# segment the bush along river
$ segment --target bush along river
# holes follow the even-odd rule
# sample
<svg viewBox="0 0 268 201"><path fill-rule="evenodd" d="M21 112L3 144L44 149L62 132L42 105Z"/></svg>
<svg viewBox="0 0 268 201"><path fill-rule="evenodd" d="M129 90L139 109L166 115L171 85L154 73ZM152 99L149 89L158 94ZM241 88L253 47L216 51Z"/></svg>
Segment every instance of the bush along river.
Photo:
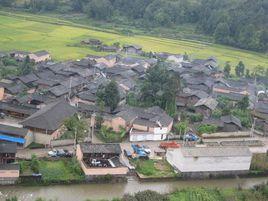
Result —
<svg viewBox="0 0 268 201"><path fill-rule="evenodd" d="M14 196L18 197L20 201L33 201L37 198L41 197L47 199L56 199L59 201L83 201L87 199L110 199L120 197L127 193L132 194L141 191L148 190L152 190L161 193L168 193L178 189L181 189L191 187L223 188L242 188L247 189L259 184L268 183L268 177L248 178L217 179L205 180L188 180L172 181L150 182L143 182L139 181L136 177L128 177L128 182L126 183L90 184L81 184L46 186L0 186L0 200L5 201L6 198Z"/></svg>

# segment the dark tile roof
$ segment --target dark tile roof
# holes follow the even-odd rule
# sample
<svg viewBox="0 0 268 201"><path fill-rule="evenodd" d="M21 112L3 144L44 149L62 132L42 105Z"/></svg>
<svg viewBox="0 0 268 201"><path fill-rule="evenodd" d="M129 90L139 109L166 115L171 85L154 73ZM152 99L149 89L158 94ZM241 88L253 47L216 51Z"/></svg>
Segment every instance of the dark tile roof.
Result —
<svg viewBox="0 0 268 201"><path fill-rule="evenodd" d="M16 153L17 151L17 145L16 143L8 142L0 142L0 153Z"/></svg>
<svg viewBox="0 0 268 201"><path fill-rule="evenodd" d="M84 91L82 92L77 95L79 98L83 100L95 102L97 100L97 96L93 94L89 91Z"/></svg>
<svg viewBox="0 0 268 201"><path fill-rule="evenodd" d="M212 110L216 109L216 108L218 104L218 102L214 99L211 97L206 97L208 98L203 98L198 101L194 106L195 107L201 106L205 106L210 109Z"/></svg>
<svg viewBox="0 0 268 201"><path fill-rule="evenodd" d="M39 79L38 78L35 74L31 73L23 76L21 76L17 78L23 82L23 83L27 84L35 81Z"/></svg>
<svg viewBox="0 0 268 201"><path fill-rule="evenodd" d="M44 55L49 55L49 52L45 51L46 50L42 50L40 51L34 52L33 55L34 53L37 57L46 56Z"/></svg>
<svg viewBox="0 0 268 201"><path fill-rule="evenodd" d="M19 170L20 168L19 164L0 164L0 170Z"/></svg>
<svg viewBox="0 0 268 201"><path fill-rule="evenodd" d="M19 136L25 137L27 135L28 131L28 129L15 127L7 125L0 124L0 132L1 134L5 134Z"/></svg>
<svg viewBox="0 0 268 201"><path fill-rule="evenodd" d="M123 45L123 48L132 48L130 47L137 49L137 50L141 50L143 48L139 45L131 44L126 44L128 45Z"/></svg>
<svg viewBox="0 0 268 201"><path fill-rule="evenodd" d="M22 83L15 83L13 84L5 87L5 88L7 91L14 95L15 94L21 93L22 92L28 89L29 88Z"/></svg>
<svg viewBox="0 0 268 201"><path fill-rule="evenodd" d="M101 153L107 154L111 153L112 154L116 154L120 155L122 153L120 144L116 143L104 144L96 144L86 143L82 143L80 144L82 153L86 153L91 154L98 153L102 154Z"/></svg>
<svg viewBox="0 0 268 201"><path fill-rule="evenodd" d="M58 85L56 86L55 86L49 89L50 92L57 97L59 97L66 94L70 92L70 89L67 87L62 85Z"/></svg>
<svg viewBox="0 0 268 201"><path fill-rule="evenodd" d="M238 126L238 127L242 128L241 123L241 121L236 117L232 115L228 115L226 116L222 116L221 119L224 123L228 123L226 124L232 123Z"/></svg>
<svg viewBox="0 0 268 201"><path fill-rule="evenodd" d="M29 127L36 128L53 131L57 129L62 125L64 120L69 117L75 114L76 113L76 109L70 105L64 100L59 100L54 102L47 105L20 123L25 127Z"/></svg>
<svg viewBox="0 0 268 201"><path fill-rule="evenodd" d="M37 110L37 109L23 105L11 104L13 103L0 102L0 110L3 111L10 111L19 113L27 115L30 115L36 112Z"/></svg>

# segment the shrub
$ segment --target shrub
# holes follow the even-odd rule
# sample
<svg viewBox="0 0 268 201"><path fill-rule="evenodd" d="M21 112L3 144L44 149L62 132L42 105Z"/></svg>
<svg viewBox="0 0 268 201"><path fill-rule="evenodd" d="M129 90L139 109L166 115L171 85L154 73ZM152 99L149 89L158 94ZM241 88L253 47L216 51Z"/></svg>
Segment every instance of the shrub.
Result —
<svg viewBox="0 0 268 201"><path fill-rule="evenodd" d="M37 156L33 154L31 157L30 166L31 170L35 173L39 173L40 163L37 157L35 157Z"/></svg>
<svg viewBox="0 0 268 201"><path fill-rule="evenodd" d="M139 192L135 194L135 197L137 201L168 201L168 197L165 195L163 195L154 191L148 190L140 192Z"/></svg>
<svg viewBox="0 0 268 201"><path fill-rule="evenodd" d="M199 113L195 114L192 114L188 116L191 122L201 122L203 119L203 115Z"/></svg>
<svg viewBox="0 0 268 201"><path fill-rule="evenodd" d="M174 125L174 129L176 133L176 134L180 135L184 134L187 130L188 126L188 122L181 122L179 123L178 123Z"/></svg>
<svg viewBox="0 0 268 201"><path fill-rule="evenodd" d="M213 125L205 124L200 125L197 129L197 130L200 134L207 133L213 133L217 131L217 126Z"/></svg>

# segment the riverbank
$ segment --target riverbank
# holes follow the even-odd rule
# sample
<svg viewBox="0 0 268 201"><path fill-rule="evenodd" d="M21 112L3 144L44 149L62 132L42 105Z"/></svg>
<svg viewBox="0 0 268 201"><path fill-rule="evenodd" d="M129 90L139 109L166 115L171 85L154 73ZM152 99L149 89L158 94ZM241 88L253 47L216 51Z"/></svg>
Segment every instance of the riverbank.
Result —
<svg viewBox="0 0 268 201"><path fill-rule="evenodd" d="M85 201L86 199L95 200L117 198L121 197L125 194L132 194L136 193L140 191L151 190L158 192L162 194L173 192L177 190L192 188L209 188L214 189L216 188L226 190L227 193L231 189L249 189L256 185L268 182L268 178L246 178L224 179L199 180L195 180L151 182L140 182L137 178L133 177L127 177L128 181L127 183L105 184L106 183L98 184L83 184L67 185L45 186L1 186L0 191L0 200L6 201L2 198L5 198L13 196L17 196L20 201L35 201L35 199L39 197L46 198L47 200L56 198L60 201Z"/></svg>

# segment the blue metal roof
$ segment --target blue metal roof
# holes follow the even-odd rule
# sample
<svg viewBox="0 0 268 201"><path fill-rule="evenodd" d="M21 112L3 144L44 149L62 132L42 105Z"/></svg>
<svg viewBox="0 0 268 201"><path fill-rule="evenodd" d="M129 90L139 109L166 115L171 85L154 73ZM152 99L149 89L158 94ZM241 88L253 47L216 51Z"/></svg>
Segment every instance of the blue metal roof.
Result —
<svg viewBox="0 0 268 201"><path fill-rule="evenodd" d="M23 144L25 143L25 139L21 138L11 137L6 135L0 134L0 140L6 140L4 141L14 142L18 143Z"/></svg>

